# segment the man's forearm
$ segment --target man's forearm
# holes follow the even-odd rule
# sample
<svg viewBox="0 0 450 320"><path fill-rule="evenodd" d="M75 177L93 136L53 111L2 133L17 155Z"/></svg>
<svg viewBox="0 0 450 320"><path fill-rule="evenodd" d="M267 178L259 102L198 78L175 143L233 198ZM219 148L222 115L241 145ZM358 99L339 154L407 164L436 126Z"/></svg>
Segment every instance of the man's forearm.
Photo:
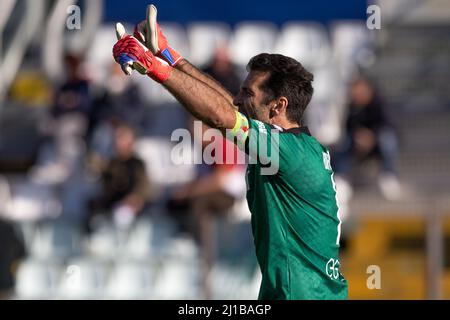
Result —
<svg viewBox="0 0 450 320"><path fill-rule="evenodd" d="M192 77L204 83L219 93L233 106L233 97L230 92L214 79L201 71L187 60L183 59L183 60L179 62L176 68L182 71Z"/></svg>
<svg viewBox="0 0 450 320"><path fill-rule="evenodd" d="M223 130L233 128L236 120L235 110L232 103L217 91L202 81L197 79L178 69L173 69L168 79L163 84L166 89L192 114L197 118L212 127Z"/></svg>

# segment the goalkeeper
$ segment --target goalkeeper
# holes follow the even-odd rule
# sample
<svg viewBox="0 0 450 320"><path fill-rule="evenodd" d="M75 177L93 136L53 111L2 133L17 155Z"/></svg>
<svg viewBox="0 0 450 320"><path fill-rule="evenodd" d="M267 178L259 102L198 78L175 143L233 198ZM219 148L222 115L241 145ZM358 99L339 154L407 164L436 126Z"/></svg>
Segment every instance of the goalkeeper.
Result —
<svg viewBox="0 0 450 320"><path fill-rule="evenodd" d="M136 26L134 36L126 35L122 24L116 24L116 32L119 39L113 49L114 58L121 66L124 72L128 74L134 69L160 83L193 115L211 127L218 128L256 160L249 164L247 170L247 201L252 214L251 221L257 258L262 274L259 299L347 299L347 283L340 271L339 242L341 227L332 170L328 151L313 138L302 123L303 114L313 94L312 82L313 76L296 60L282 55L262 53L252 58L247 65L248 75L242 84L238 94L235 98L213 79L201 72L167 44L167 40L156 21L156 9L152 4L147 11L147 19ZM267 170L269 166L277 170Z"/></svg>

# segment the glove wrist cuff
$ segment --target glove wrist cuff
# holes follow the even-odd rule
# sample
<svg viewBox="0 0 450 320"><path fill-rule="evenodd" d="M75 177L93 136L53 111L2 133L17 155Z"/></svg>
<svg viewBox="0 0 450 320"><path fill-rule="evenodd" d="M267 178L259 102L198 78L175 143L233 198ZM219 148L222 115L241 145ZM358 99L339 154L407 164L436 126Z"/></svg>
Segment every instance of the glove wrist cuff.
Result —
<svg viewBox="0 0 450 320"><path fill-rule="evenodd" d="M182 60L182 56L172 48L168 46L169 47L163 48L165 49L160 50L157 56L161 58L171 65L173 67L174 67Z"/></svg>
<svg viewBox="0 0 450 320"><path fill-rule="evenodd" d="M162 64L158 61L157 63L156 61L154 69L148 72L147 75L155 81L161 83L165 82L170 76L171 73L173 68L171 66Z"/></svg>

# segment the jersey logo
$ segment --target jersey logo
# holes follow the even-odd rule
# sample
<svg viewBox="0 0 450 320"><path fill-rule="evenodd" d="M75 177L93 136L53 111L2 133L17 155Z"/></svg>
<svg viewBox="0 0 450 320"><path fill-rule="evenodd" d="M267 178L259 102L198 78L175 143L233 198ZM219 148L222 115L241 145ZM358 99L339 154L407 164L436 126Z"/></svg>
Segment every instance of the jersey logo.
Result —
<svg viewBox="0 0 450 320"><path fill-rule="evenodd" d="M326 272L328 276L332 279L338 279L339 277L340 272L339 271L340 263L338 259L336 259L330 258L326 265Z"/></svg>
<svg viewBox="0 0 450 320"><path fill-rule="evenodd" d="M331 161L329 151L325 152L322 153L323 157L323 160L324 166L326 170L332 170L331 165Z"/></svg>

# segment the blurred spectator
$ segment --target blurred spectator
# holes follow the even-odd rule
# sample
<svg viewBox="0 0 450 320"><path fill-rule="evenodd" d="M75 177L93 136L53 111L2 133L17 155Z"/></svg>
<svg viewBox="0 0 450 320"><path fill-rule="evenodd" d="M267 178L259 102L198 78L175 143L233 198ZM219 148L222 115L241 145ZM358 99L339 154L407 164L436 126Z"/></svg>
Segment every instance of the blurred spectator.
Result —
<svg viewBox="0 0 450 320"><path fill-rule="evenodd" d="M135 134L132 128L124 124L120 124L115 128L114 133L115 156L108 162L97 166L101 172L101 191L99 196L92 200L91 205L91 211L87 223L88 231L92 231L104 218L112 216L114 222L117 226L126 228L133 222L135 218L142 210L150 194L150 185L148 180L144 162L136 156L134 152L135 142Z"/></svg>
<svg viewBox="0 0 450 320"><path fill-rule="evenodd" d="M125 75L118 64L114 62L110 65L109 75L102 91L94 101L92 122L91 126L95 129L103 121L107 121L112 117L119 119L128 124L136 130L140 130L143 125L145 117L145 106L139 86L133 80L133 78Z"/></svg>
<svg viewBox="0 0 450 320"><path fill-rule="evenodd" d="M17 262L25 256L25 247L14 228L14 226L5 220L0 219L0 291L0 300L10 298L15 285L15 270L17 266Z"/></svg>
<svg viewBox="0 0 450 320"><path fill-rule="evenodd" d="M49 136L49 141L41 148L40 153L46 155L45 163L39 163L32 173L33 180L40 183L63 183L76 169L81 159L84 155L86 145L85 141L88 130L91 114L91 109L92 103L90 95L90 85L88 79L83 75L82 66L82 57L68 53L65 57L66 80L56 92L54 99L54 103L50 110L50 115L40 124L40 128L44 135Z"/></svg>
<svg viewBox="0 0 450 320"><path fill-rule="evenodd" d="M56 93L55 102L51 110L52 115L57 118L63 115L74 112L82 114L89 118L91 110L91 101L89 89L89 82L83 74L81 66L82 66L82 57L69 53L64 57L65 69L67 73L65 81Z"/></svg>
<svg viewBox="0 0 450 320"><path fill-rule="evenodd" d="M216 140L210 141L202 140L202 150L214 143L214 150L221 154L213 154L214 159L219 159L220 163L215 163L211 165L202 164L198 167L199 171L198 178L190 183L181 187L174 191L169 200L168 205L169 212L183 214L187 211L191 213L192 231L201 248L204 269L202 273L203 279L203 288L206 299L210 298L210 286L209 273L214 263L217 253L215 242L214 229L214 221L217 216L229 214L234 204L239 200L245 197L246 190L245 179L245 166L237 163L238 155L238 150L234 144L223 138L217 141ZM203 125L203 131L208 130L209 126Z"/></svg>
<svg viewBox="0 0 450 320"><path fill-rule="evenodd" d="M90 135L89 144L90 153L89 158L89 164L95 165L100 162L110 160L114 153L114 128L118 123L123 122L129 124L134 130L141 131L145 117L145 107L139 87L132 81L132 78L126 76L117 63L112 63L107 81L94 100L93 114L91 121L92 134Z"/></svg>
<svg viewBox="0 0 450 320"><path fill-rule="evenodd" d="M345 138L341 147L337 149L334 157L336 173L348 181L354 160L361 162L369 158L376 158L380 160L382 172L378 180L379 186L384 196L389 199L395 199L399 197L401 192L400 185L397 178L395 163L398 150L396 134L383 108L383 102L377 94L373 85L366 79L362 77L359 77L352 82L350 90L350 97L346 122L346 133Z"/></svg>
<svg viewBox="0 0 450 320"><path fill-rule="evenodd" d="M238 93L241 80L238 75L236 68L232 62L226 45L222 45L217 48L210 64L204 68L204 72L208 74L224 86L232 95L236 95Z"/></svg>

